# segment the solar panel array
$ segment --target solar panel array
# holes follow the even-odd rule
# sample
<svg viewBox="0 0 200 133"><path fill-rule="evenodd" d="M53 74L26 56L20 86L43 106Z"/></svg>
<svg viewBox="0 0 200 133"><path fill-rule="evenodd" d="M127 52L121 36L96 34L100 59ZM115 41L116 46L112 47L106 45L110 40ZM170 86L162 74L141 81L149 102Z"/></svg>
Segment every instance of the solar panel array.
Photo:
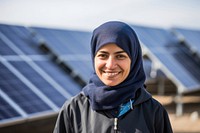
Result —
<svg viewBox="0 0 200 133"><path fill-rule="evenodd" d="M161 69L166 75L169 79L170 79L177 85L179 94L180 93L185 93L195 91L200 89L200 62L196 60L193 59L193 55L189 53L187 48L179 42L178 38L175 36L169 31L164 29L158 28L154 28L139 26L133 26L133 27L137 33L145 51L148 51L148 54L151 59L157 68L157 69Z"/></svg>
<svg viewBox="0 0 200 133"><path fill-rule="evenodd" d="M80 31L76 31L53 29L42 28L36 27L32 27L32 30L37 33L39 40L43 40L41 44L40 42L41 47L43 47L56 58L58 62L62 63L68 68L71 73L73 73L72 75L79 77L85 81L88 81L90 76L91 75L93 70L92 65L89 46L91 37L91 32Z"/></svg>
<svg viewBox="0 0 200 133"><path fill-rule="evenodd" d="M49 112L57 112L64 102L72 96L76 95L81 90L81 86L79 85L68 75L56 64L52 61L48 54L45 53L39 49L39 46L31 32L27 28L20 26L15 26L0 24L0 47L1 45L0 54L0 97L0 123L8 122L14 119L23 119L40 113Z"/></svg>

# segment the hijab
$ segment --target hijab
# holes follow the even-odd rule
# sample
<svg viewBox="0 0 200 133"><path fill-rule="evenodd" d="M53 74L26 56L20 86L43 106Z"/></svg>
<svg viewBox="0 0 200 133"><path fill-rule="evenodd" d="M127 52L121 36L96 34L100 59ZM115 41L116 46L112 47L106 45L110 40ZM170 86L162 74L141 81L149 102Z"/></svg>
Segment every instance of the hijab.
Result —
<svg viewBox="0 0 200 133"><path fill-rule="evenodd" d="M126 52L131 60L130 72L127 78L121 83L115 86L108 86L103 83L99 78L95 72L95 68L93 74L90 79L89 82L83 89L84 94L88 97L93 110L102 110L113 109L120 106L123 103L130 99L134 99L136 94L136 92L139 88L143 88L143 87L145 80L145 74L143 69L142 54L142 53L139 41L137 36L133 29L128 25L125 23L118 21L110 21L101 25L94 30L92 35L91 44L91 53L93 64L93 68L94 66L94 58L99 49L103 46L107 44L113 43L115 44Z"/></svg>

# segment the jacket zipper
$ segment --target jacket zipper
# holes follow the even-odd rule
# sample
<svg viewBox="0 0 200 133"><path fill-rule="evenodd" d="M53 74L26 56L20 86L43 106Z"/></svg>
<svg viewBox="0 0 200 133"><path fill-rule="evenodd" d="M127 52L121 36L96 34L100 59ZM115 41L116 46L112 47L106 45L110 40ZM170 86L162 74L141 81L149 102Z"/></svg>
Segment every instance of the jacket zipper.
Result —
<svg viewBox="0 0 200 133"><path fill-rule="evenodd" d="M118 127L117 129L118 124L117 126L118 122L118 118L114 118L114 133L118 133L117 132Z"/></svg>

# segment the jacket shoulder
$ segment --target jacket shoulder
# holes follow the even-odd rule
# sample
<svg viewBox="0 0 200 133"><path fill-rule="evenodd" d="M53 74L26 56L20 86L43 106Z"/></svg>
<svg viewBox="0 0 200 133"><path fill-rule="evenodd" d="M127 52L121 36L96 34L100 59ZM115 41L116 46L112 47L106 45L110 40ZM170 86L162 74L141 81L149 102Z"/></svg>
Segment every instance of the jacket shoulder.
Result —
<svg viewBox="0 0 200 133"><path fill-rule="evenodd" d="M77 108L75 109L80 108L81 108L89 104L89 101L87 97L82 93L82 92L78 94L73 97L65 102L63 106L63 108L67 109L65 108L72 108L70 109L75 108Z"/></svg>

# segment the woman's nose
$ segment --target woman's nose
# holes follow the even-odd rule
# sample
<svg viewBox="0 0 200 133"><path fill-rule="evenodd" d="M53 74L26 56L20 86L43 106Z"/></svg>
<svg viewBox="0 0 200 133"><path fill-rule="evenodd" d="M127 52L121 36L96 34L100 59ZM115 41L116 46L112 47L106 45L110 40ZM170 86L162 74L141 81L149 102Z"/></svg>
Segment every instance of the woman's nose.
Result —
<svg viewBox="0 0 200 133"><path fill-rule="evenodd" d="M113 57L109 57L106 62L106 67L110 69L114 69L117 65L116 66L116 61Z"/></svg>

